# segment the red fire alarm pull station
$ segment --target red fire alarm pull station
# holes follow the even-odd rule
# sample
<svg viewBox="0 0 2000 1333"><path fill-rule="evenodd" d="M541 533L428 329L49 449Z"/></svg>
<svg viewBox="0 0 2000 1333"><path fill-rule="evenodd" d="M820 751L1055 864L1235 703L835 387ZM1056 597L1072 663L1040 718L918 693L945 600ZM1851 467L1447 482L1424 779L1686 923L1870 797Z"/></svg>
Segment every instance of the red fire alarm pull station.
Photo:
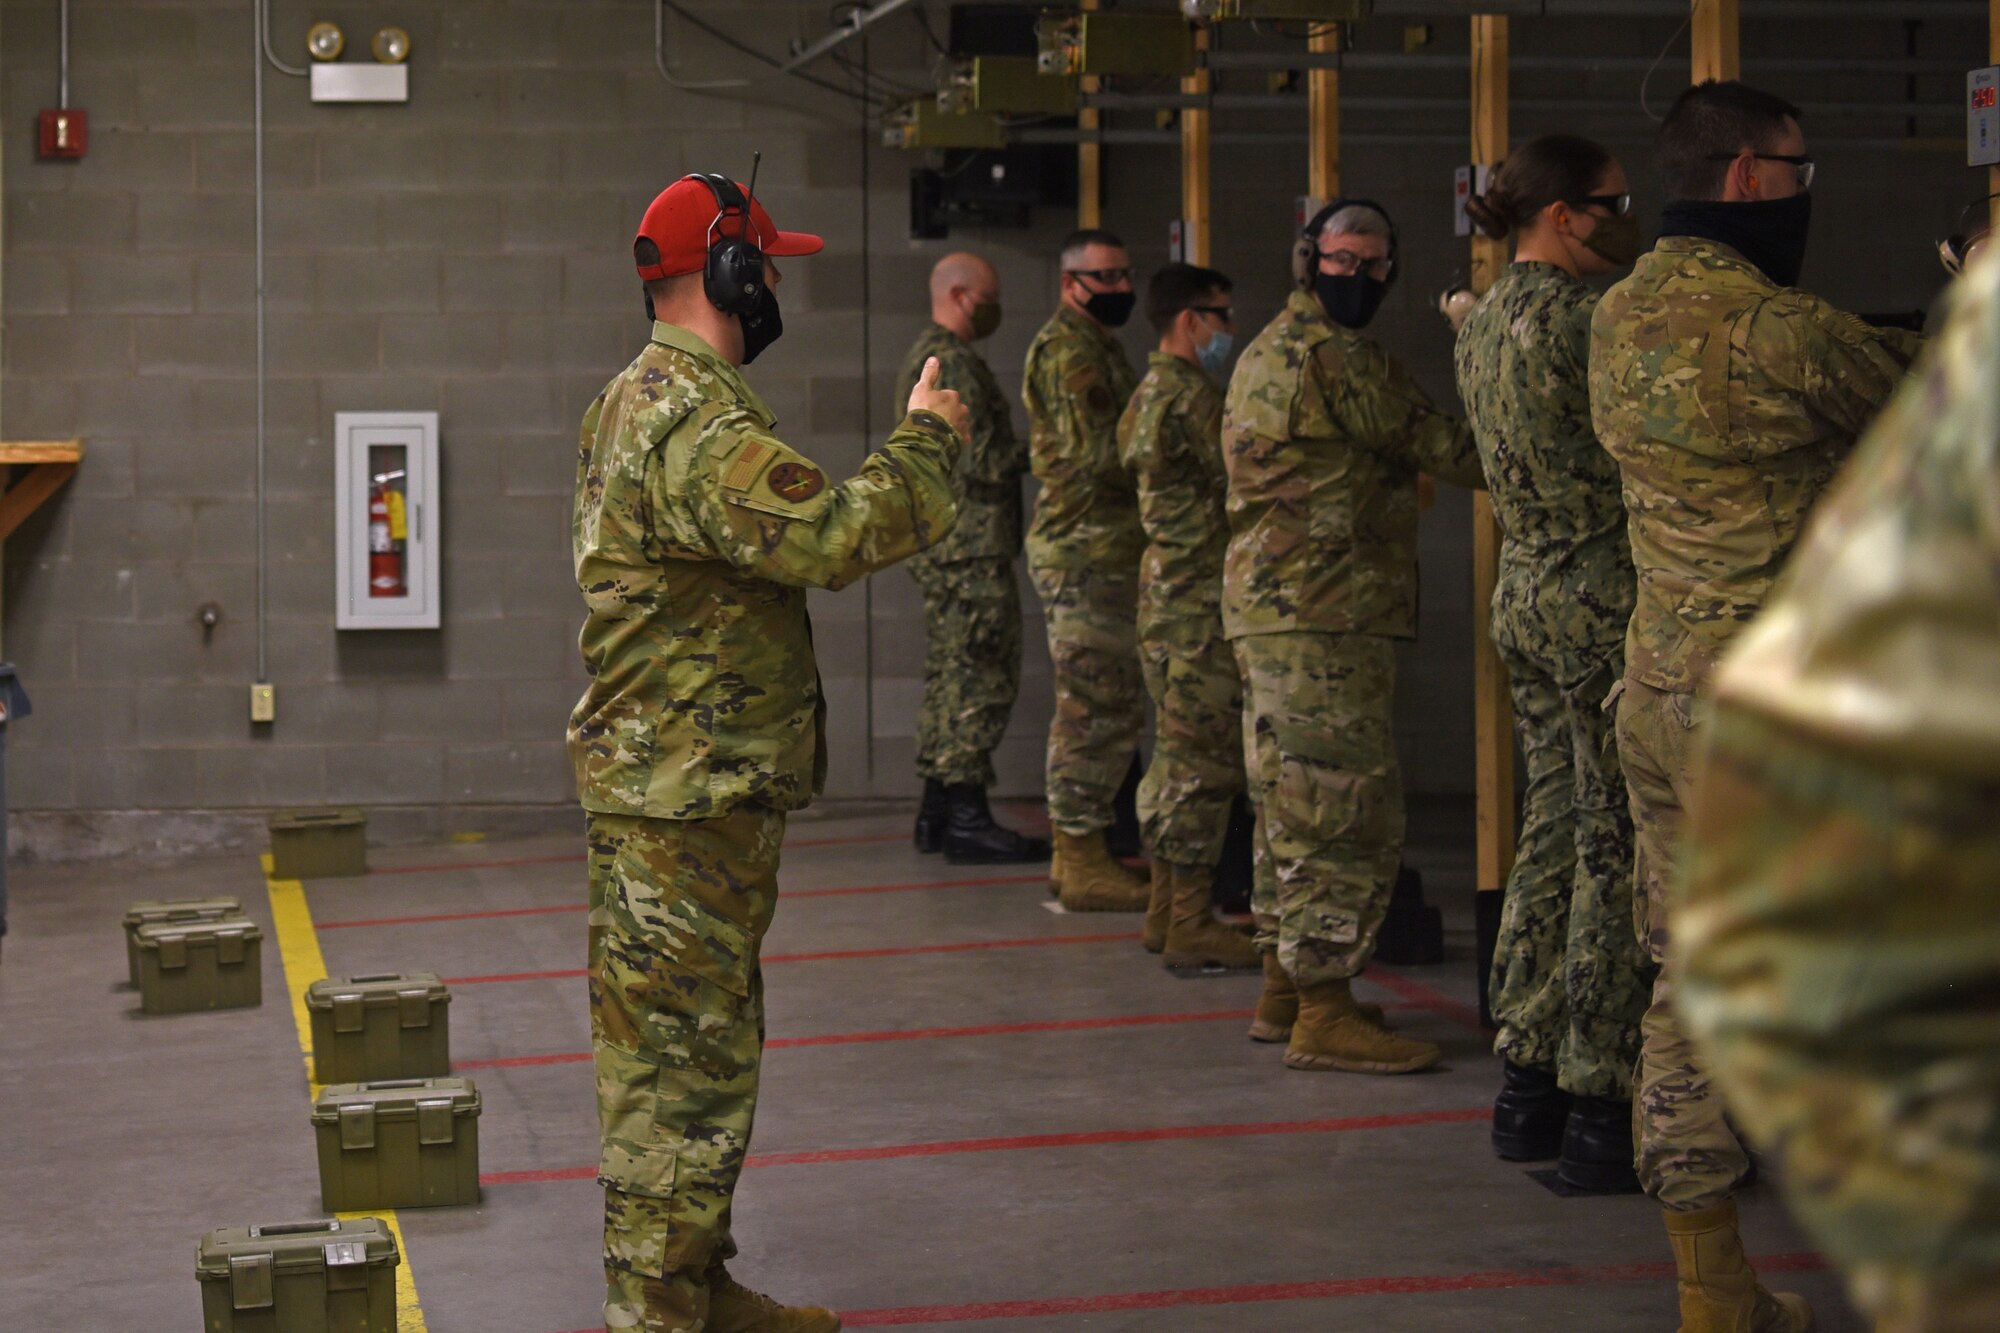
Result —
<svg viewBox="0 0 2000 1333"><path fill-rule="evenodd" d="M39 114L38 150L42 158L67 159L81 158L86 154L88 135L88 112L78 108L43 108Z"/></svg>

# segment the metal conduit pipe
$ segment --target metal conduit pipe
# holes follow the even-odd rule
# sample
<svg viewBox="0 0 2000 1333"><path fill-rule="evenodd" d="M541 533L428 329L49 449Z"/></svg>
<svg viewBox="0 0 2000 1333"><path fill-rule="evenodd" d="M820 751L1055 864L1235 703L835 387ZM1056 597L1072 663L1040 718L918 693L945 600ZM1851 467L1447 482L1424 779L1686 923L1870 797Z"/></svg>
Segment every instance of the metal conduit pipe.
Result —
<svg viewBox="0 0 2000 1333"><path fill-rule="evenodd" d="M1078 105L1103 110L1161 110L1196 109L1217 111L1302 110L1306 100L1303 93L1186 94L1182 93L1138 94L1101 93L1081 95ZM1803 108L1815 117L1893 117L1928 116L1960 118L1964 110L1956 103L1859 102L1821 103L1808 101ZM1343 97L1342 107L1362 112L1404 113L1434 111L1458 114L1465 110L1463 98L1435 97ZM1597 114L1629 112L1642 115L1642 109L1634 99L1516 99L1509 103L1514 110L1530 112Z"/></svg>
<svg viewBox="0 0 2000 1333"><path fill-rule="evenodd" d="M1181 138L1179 130L1085 130L1056 128L1010 131L1009 143L1068 145L1091 143L1120 146L1179 146ZM1814 142L1846 149L1904 152L1915 150L1935 151L1941 154L1963 154L1963 140L1950 138L1920 139L1873 137L1849 138L1819 135ZM1343 146L1442 146L1463 149L1467 137L1462 131L1427 133L1342 133ZM1296 145L1308 142L1308 134L1304 131L1222 131L1211 134L1211 143L1245 145ZM1651 146L1657 144L1657 135L1615 134L1596 136L1600 142L1616 146L1634 145Z"/></svg>
<svg viewBox="0 0 2000 1333"><path fill-rule="evenodd" d="M1301 50L1297 52L1210 52L1205 65L1214 70L1281 71L1329 68L1361 73L1388 72L1434 72L1464 75L1469 57L1463 54L1345 53L1318 55ZM1869 74L1899 75L1944 74L1963 76L1967 67L1964 61L1911 58L1850 59L1777 57L1748 59L1744 62L1754 73ZM1646 57L1514 55L1510 61L1511 69L1530 72L1629 71L1644 72L1662 63Z"/></svg>
<svg viewBox="0 0 2000 1333"><path fill-rule="evenodd" d="M253 151L255 363L255 684L268 683L268 540L266 507L267 489L267 364L265 266L264 66L266 59L282 70L287 68L271 54L268 37L268 0L259 0L253 14Z"/></svg>
<svg viewBox="0 0 2000 1333"><path fill-rule="evenodd" d="M1550 18L1615 17L1625 18L1684 17L1688 11L1687 0L1374 0L1373 17L1382 18L1464 17L1477 14ZM1789 21L1832 22L1874 19L1958 19L1987 22L1987 7L1978 0L1759 0L1754 13L1745 13L1744 19Z"/></svg>
<svg viewBox="0 0 2000 1333"><path fill-rule="evenodd" d="M276 56L270 44L270 0L257 0L256 19L259 36L259 45L263 58L276 70L290 76L303 78L309 76L307 68L289 65Z"/></svg>

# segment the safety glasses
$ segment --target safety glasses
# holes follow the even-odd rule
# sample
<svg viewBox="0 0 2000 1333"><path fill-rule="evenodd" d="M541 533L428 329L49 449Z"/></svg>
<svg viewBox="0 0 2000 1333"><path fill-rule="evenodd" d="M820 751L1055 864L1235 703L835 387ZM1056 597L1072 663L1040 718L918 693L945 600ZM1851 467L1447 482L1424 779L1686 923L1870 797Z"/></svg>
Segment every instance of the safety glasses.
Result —
<svg viewBox="0 0 2000 1333"><path fill-rule="evenodd" d="M1782 162L1791 165L1796 171L1800 190L1810 189L1816 173L1816 161L1809 156L1797 155L1755 154L1751 155L1758 160ZM1739 154L1709 154L1707 160L1718 162L1733 162Z"/></svg>

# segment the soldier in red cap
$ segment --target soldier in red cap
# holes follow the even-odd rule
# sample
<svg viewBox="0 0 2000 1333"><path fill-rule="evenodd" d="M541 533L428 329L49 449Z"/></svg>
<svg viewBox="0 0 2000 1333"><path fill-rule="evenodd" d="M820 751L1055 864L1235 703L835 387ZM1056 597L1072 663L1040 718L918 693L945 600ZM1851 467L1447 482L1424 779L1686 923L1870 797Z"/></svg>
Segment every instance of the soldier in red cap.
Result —
<svg viewBox="0 0 2000 1333"><path fill-rule="evenodd" d="M596 399L582 421L572 551L588 615L579 640L591 680L567 732L588 828L591 1019L603 1144L607 1329L670 1333L831 1333L840 1321L825 1309L784 1307L737 1284L722 1266L734 1254L729 1205L751 1133L763 1039L760 945L772 918L785 816L817 795L826 773L824 711L807 615L806 588L838 589L934 544L956 521L951 473L970 423L956 393L939 388L933 359L908 397L908 414L853 478L838 484L774 435L774 417L738 373L780 335L777 258L818 253L820 237L778 230L750 191L719 175L689 175L660 194L646 212L633 248L654 325L646 348Z"/></svg>

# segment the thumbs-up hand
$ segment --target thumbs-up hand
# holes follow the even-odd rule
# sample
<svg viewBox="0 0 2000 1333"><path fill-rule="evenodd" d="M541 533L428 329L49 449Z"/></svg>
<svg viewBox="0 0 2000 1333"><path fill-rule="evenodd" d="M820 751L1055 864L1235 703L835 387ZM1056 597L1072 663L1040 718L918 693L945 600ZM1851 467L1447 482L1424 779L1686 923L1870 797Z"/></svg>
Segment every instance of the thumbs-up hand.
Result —
<svg viewBox="0 0 2000 1333"><path fill-rule="evenodd" d="M938 388L940 364L936 356L927 359L921 374L911 393L906 409L911 412L922 410L934 413L950 423L958 435L962 445L970 441L970 413L955 390Z"/></svg>

